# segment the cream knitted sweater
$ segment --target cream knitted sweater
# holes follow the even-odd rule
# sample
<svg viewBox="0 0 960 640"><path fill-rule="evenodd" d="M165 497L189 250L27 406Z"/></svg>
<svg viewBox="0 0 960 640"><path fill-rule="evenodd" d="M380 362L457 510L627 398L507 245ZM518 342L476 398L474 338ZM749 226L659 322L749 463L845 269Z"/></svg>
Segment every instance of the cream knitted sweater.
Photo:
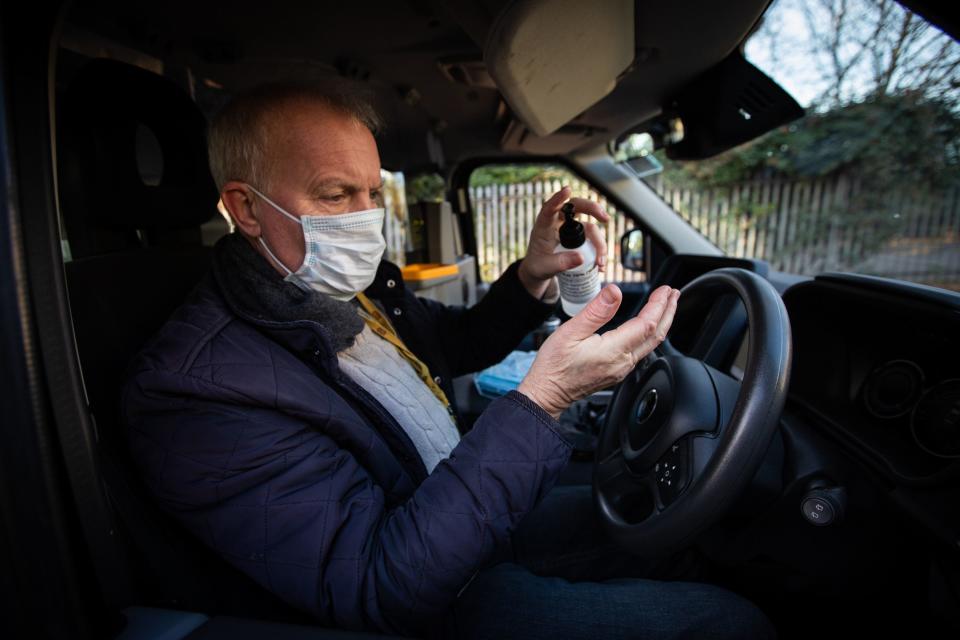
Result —
<svg viewBox="0 0 960 640"><path fill-rule="evenodd" d="M362 332L356 336L354 345L338 353L339 366L348 376L377 399L396 420L412 440L429 474L442 459L446 458L459 441L459 433L446 408L417 374L411 365L402 357L394 346L376 334L366 324Z"/></svg>

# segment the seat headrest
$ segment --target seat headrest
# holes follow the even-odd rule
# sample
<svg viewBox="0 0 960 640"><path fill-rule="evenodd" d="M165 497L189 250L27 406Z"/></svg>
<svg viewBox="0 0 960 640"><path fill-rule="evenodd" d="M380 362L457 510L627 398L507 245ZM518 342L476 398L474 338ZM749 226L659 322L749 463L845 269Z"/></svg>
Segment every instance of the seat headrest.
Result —
<svg viewBox="0 0 960 640"><path fill-rule="evenodd" d="M197 227L210 219L216 212L218 194L208 168L203 115L188 95L170 80L140 68L111 60L97 59L87 64L65 90L58 114L60 144L61 202L65 218L88 228L124 231L140 230L158 232ZM162 157L162 171L156 184L145 184L138 163L138 135L143 127L153 134Z"/></svg>

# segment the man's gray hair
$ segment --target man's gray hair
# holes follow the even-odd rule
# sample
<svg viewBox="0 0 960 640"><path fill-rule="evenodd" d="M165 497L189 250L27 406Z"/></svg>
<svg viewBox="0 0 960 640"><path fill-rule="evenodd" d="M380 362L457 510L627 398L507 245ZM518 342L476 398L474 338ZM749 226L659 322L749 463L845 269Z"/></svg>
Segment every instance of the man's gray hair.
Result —
<svg viewBox="0 0 960 640"><path fill-rule="evenodd" d="M251 183L258 188L266 189L269 178L265 165L271 121L283 107L300 103L319 103L337 112L351 117L375 134L382 128L381 120L365 94L355 87L344 82L329 81L321 83L302 84L294 83L279 83L265 84L239 94L214 116L208 131L208 153L211 172L218 189L231 180L239 180Z"/></svg>

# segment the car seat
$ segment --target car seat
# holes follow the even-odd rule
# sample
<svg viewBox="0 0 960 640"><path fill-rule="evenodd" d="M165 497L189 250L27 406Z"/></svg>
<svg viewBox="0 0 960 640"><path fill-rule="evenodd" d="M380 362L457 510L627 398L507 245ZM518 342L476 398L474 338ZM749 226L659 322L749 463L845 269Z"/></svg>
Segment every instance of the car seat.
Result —
<svg viewBox="0 0 960 640"><path fill-rule="evenodd" d="M57 105L58 198L70 256L65 268L74 331L89 408L97 432L96 453L106 491L121 525L119 540L133 592L128 603L264 619L307 622L310 618L285 604L203 546L154 504L129 457L119 417L120 392L128 362L203 276L208 267L212 249L201 244L200 226L217 214L218 194L207 167L204 117L190 97L173 82L148 70L99 58L86 64L60 93ZM154 156L144 155L144 128L155 138ZM158 170L145 176L143 167L152 163Z"/></svg>

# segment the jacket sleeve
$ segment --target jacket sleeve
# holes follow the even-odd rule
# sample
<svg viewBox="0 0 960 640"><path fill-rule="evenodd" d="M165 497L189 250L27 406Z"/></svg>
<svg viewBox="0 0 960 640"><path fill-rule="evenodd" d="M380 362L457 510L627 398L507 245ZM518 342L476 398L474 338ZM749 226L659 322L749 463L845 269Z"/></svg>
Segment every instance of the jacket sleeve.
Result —
<svg viewBox="0 0 960 640"><path fill-rule="evenodd" d="M521 518L533 508L553 484L569 458L570 446L556 431L556 422L536 404L515 391L493 403L451 453L402 505L387 508L383 491L354 457L323 432L323 425L265 408L185 399L183 385L193 384L192 398L210 397L210 380L177 378L178 394L157 393L157 371L128 384L124 407L132 452L159 503L216 552L286 601L337 627L417 635L446 610L475 573L493 559Z"/></svg>
<svg viewBox="0 0 960 640"><path fill-rule="evenodd" d="M474 307L450 306L427 299L421 299L437 328L436 335L455 376L471 373L500 362L520 343L524 336L542 323L556 307L556 302L546 303L535 299L523 286L517 274L520 261L512 263L485 295Z"/></svg>

